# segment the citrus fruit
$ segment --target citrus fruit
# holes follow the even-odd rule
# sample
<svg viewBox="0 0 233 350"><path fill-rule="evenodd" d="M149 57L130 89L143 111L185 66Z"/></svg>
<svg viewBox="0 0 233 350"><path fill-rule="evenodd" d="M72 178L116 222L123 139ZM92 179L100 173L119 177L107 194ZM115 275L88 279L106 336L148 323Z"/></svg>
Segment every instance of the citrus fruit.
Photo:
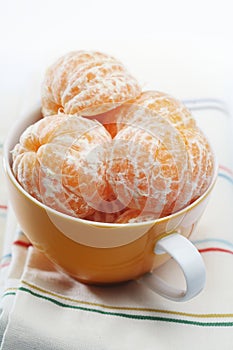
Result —
<svg viewBox="0 0 233 350"><path fill-rule="evenodd" d="M153 112L148 109L147 114L148 120L141 123L133 124L123 128L116 136L113 140L113 145L109 153L107 165L107 179L111 186L116 196L125 206L135 210L150 212L156 217L159 217L170 205L176 201L185 183L190 181L191 175L189 168L189 162L185 143L178 130L168 121L157 114L155 119Z"/></svg>
<svg viewBox="0 0 233 350"><path fill-rule="evenodd" d="M103 124L113 137L124 127L130 124L140 123L154 115L150 113L148 116L148 111L152 111L157 114L166 119L176 126L178 129L195 127L195 121L190 112L184 105L183 103L171 96L165 93L157 91L145 91L138 97L129 101L118 107L99 116L98 115L98 120Z"/></svg>
<svg viewBox="0 0 233 350"><path fill-rule="evenodd" d="M214 167L214 157L208 141L199 128L195 127L178 127L167 118L162 117L151 110L147 109L142 111L146 118L136 119L129 125L124 127L117 134L113 140L113 146L108 160L107 173L107 178L117 198L129 208L146 212L150 212L156 217L168 215L181 209L188 205L203 194L210 184L213 175Z"/></svg>
<svg viewBox="0 0 233 350"><path fill-rule="evenodd" d="M19 142L15 147L13 151L13 171L17 180L28 193L51 208L70 215L81 218L91 214L98 209L98 203L108 198L109 194L109 186L106 181L105 175L106 151L111 143L111 137L103 126L99 123L82 117L63 115L64 116L57 115L42 119L27 128L20 138Z"/></svg>
<svg viewBox="0 0 233 350"><path fill-rule="evenodd" d="M58 59L53 65L49 67L45 75L44 81L42 85L42 112L44 116L53 115L62 112L68 114L80 114L84 116L90 116L99 114L112 109L121 104L139 95L141 91L137 81L131 76L122 63L117 60L113 57L96 51L75 51L67 54Z"/></svg>
<svg viewBox="0 0 233 350"><path fill-rule="evenodd" d="M180 102L167 94L155 91L145 91L137 98L126 103L113 110L103 114L99 119L114 138L113 151L111 156L115 161L109 162L108 179L116 195L119 195L119 199L132 209L137 210L145 210L156 213L157 217L168 215L186 206L203 194L210 184L214 169L214 157L208 141L202 131L198 128L194 119L186 107Z"/></svg>

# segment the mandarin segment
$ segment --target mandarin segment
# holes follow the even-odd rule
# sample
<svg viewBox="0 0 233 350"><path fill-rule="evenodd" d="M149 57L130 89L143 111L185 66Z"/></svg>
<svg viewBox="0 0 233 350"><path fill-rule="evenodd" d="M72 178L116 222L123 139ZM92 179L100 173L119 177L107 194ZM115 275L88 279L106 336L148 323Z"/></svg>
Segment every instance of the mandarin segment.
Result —
<svg viewBox="0 0 233 350"><path fill-rule="evenodd" d="M213 152L210 146L210 144L206 137L203 133L198 127L194 129L185 129L182 131L182 135L186 144L187 151L191 165L192 179L191 179L193 187L192 196L192 202L199 197L205 192L209 185L213 176L214 168L214 159Z"/></svg>
<svg viewBox="0 0 233 350"><path fill-rule="evenodd" d="M100 114L112 109L121 104L129 100L137 97L141 91L137 81L133 78L122 64L111 56L95 51L77 51L66 54L59 59L47 70L44 81L42 85L42 112L44 116L53 115L59 112L70 114L81 114L84 116L90 116Z"/></svg>
<svg viewBox="0 0 233 350"><path fill-rule="evenodd" d="M182 188L175 202L172 203L163 213L163 215L167 215L173 213L191 203L201 196L207 189L211 182L213 176L214 168L214 158L212 150L208 141L203 133L198 127L191 129L186 129L180 130L181 136L185 144L189 162L189 172L191 176L187 179Z"/></svg>
<svg viewBox="0 0 233 350"><path fill-rule="evenodd" d="M105 178L106 151L111 143L111 137L102 125L95 121L79 117L65 115L63 116L54 116L45 118L26 129L13 151L13 171L17 179L22 186L28 192L37 199L52 208L59 211L73 216L82 217L92 214L97 207L100 199L107 199L109 188Z"/></svg>
<svg viewBox="0 0 233 350"><path fill-rule="evenodd" d="M17 174L17 178L21 179L20 183L25 190L38 200L41 201L41 195L38 180L40 176L40 169L36 154L34 151L29 151L25 152L23 148L18 144L18 147L14 150L14 154L13 159L14 159L13 166L13 170L14 174Z"/></svg>

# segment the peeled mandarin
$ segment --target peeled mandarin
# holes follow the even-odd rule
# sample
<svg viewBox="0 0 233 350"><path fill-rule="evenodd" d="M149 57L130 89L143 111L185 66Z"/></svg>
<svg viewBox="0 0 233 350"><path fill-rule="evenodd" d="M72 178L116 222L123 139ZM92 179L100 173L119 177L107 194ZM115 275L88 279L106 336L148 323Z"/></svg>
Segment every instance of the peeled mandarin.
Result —
<svg viewBox="0 0 233 350"><path fill-rule="evenodd" d="M186 182L191 182L191 175L189 161L185 143L178 130L168 121L157 114L155 119L153 113L149 109L147 114L148 120L136 125L130 125L122 129L116 136L113 141L113 146L108 157L107 170L107 179L111 186L116 196L125 206L135 210L150 212L156 217L160 217L177 199Z"/></svg>
<svg viewBox="0 0 233 350"><path fill-rule="evenodd" d="M137 167L143 168L143 174L146 174L146 165L152 172L153 166L156 162L160 162L161 169L165 169L165 156L166 152L176 151L176 155L172 158L175 166L181 175L183 170L179 170L184 162L183 176L179 176L179 186L173 184L173 189L166 188L167 193L167 197L160 202L163 207L160 216L168 215L186 206L203 194L208 187L211 181L214 169L214 157L208 141L203 133L196 125L196 123L191 114L183 104L169 95L154 91L143 92L140 97L121 106L112 111L102 115L103 120L99 119L116 140L126 137L130 141L131 146L125 145L125 149L132 147L133 153L131 159L127 159L128 165L125 161L124 167L128 167L134 169L138 157L137 153L140 147L143 149L144 143L143 138L149 138L142 135L144 130L147 134L153 132L156 137L151 141L154 145L149 152L154 153L155 158L150 157L147 163L138 162ZM132 173L130 177L127 170L121 180L126 182L126 189L131 180L131 186L128 190L128 196L134 198L136 192L132 188ZM111 167L110 174L112 186L116 191L124 192L116 189L116 183L119 189L119 175L114 174L118 169ZM168 150L163 154L164 158L158 157L153 149L156 143L156 138L160 137L161 144L157 145L160 155L164 146ZM165 181L169 187L171 169L167 168ZM135 205L134 200L129 206L133 205L133 209L142 209L142 205ZM172 145L171 141L174 136L181 141ZM152 197L158 195L154 188L154 192L148 203L154 203ZM118 159L116 165L120 167L121 171L123 162ZM138 130L136 139L133 134L133 128ZM137 175L134 175L134 181L139 181ZM152 185L159 189L158 182ZM148 211L153 211L152 206L149 205ZM143 203L143 196L138 196ZM145 155L143 159L148 159L144 150ZM161 120L164 120L164 126L162 126ZM141 128L141 135L139 138L139 131ZM127 132L123 132L124 128L128 130ZM146 175L139 175L144 178ZM131 135L129 137L129 127ZM138 146L134 146L135 141ZM116 123L110 123L115 120ZM165 130L167 130L167 138ZM134 156L136 160L132 160ZM134 187L136 190L136 183Z"/></svg>
<svg viewBox="0 0 233 350"><path fill-rule="evenodd" d="M113 57L96 51L74 51L63 56L59 59L47 70L44 81L42 85L42 112L44 116L57 114L59 111L68 114L80 114L84 116L90 116L99 114L108 111L125 102L138 96L141 91L137 82L120 62Z"/></svg>
<svg viewBox="0 0 233 350"><path fill-rule="evenodd" d="M98 204L102 199L105 200L109 197L109 186L106 181L105 171L106 163L106 151L111 143L111 137L103 126L99 123L82 117L63 115L64 116L57 115L42 119L37 122L26 129L20 138L19 142L15 147L12 153L13 157L13 171L17 180L28 193L46 205L63 213L73 216L81 218L91 214L98 209Z"/></svg>
<svg viewBox="0 0 233 350"><path fill-rule="evenodd" d="M157 91L144 91L140 96L135 99L128 101L124 104L110 111L98 116L98 120L103 124L113 137L124 127L131 124L140 123L149 117L147 117L148 110L158 114L172 123L178 128L190 128L195 127L195 121L190 112L180 101L169 95L165 93Z"/></svg>

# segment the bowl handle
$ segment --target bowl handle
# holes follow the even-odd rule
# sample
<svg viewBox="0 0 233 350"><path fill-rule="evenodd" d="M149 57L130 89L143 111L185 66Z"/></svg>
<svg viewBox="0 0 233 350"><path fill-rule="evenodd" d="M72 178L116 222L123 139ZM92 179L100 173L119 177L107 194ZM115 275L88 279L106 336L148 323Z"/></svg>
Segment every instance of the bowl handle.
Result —
<svg viewBox="0 0 233 350"><path fill-rule="evenodd" d="M204 262L200 254L194 245L186 238L178 233L175 232L162 238L156 242L154 249L154 254L162 254L167 253L176 261L183 272L186 283L186 290L178 289L174 288L173 286L168 284L164 280L157 276L155 272L148 273L139 278L139 282L145 285L158 294L170 300L181 302L191 299L201 292L205 284L206 275Z"/></svg>

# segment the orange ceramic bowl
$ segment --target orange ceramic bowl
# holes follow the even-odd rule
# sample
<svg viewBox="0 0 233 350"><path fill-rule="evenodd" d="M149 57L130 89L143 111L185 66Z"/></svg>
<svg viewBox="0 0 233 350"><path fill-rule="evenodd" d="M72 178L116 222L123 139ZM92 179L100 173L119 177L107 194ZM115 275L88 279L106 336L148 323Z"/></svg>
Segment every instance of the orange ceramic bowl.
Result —
<svg viewBox="0 0 233 350"><path fill-rule="evenodd" d="M158 255L153 252L156 242L163 236L177 232L188 238L194 230L207 204L216 179L217 171L216 169L212 182L207 190L203 195L190 205L176 213L160 219L141 223L112 224L93 222L68 216L49 208L32 197L22 188L13 175L11 167L12 163L11 151L18 141L21 134L27 127L41 118L40 108L38 107L28 113L24 118L20 119L8 136L4 150L4 164L9 192L10 200L21 228L35 247L42 252L63 271L81 282L92 284L110 284L135 279L156 268L169 259L168 254Z"/></svg>

